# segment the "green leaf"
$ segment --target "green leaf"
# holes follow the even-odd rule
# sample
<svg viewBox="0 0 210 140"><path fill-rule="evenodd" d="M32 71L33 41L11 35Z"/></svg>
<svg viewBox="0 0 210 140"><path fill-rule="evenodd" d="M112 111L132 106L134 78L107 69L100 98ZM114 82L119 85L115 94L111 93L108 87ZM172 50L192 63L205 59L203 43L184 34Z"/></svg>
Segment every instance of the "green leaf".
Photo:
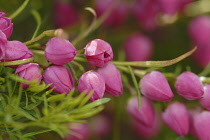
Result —
<svg viewBox="0 0 210 140"><path fill-rule="evenodd" d="M51 131L53 131L48 129L46 130L42 130L29 133L23 135L24 138L25 136L25 138L33 136L39 134Z"/></svg>
<svg viewBox="0 0 210 140"><path fill-rule="evenodd" d="M53 95L47 99L47 101L52 102L62 101L66 96L65 94L56 94L58 95Z"/></svg>

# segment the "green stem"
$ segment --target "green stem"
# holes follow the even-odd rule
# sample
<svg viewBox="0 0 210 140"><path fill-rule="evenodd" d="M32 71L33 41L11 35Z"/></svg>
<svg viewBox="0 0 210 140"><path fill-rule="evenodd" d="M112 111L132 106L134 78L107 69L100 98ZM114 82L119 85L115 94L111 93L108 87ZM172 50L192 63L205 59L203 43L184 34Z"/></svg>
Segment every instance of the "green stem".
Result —
<svg viewBox="0 0 210 140"><path fill-rule="evenodd" d="M25 0L23 4L11 15L10 14L9 18L13 19L23 11L29 2L31 0Z"/></svg>
<svg viewBox="0 0 210 140"><path fill-rule="evenodd" d="M35 38L26 42L24 42L25 45L29 45L40 40L41 39L46 36L53 37L55 36L55 30L48 30L46 31L45 31Z"/></svg>
<svg viewBox="0 0 210 140"><path fill-rule="evenodd" d="M34 17L36 21L37 25L36 29L32 37L33 40L35 37L36 37L41 25L41 17L39 13L35 10L32 10L31 12Z"/></svg>
<svg viewBox="0 0 210 140"><path fill-rule="evenodd" d="M164 67L172 65L184 59L192 54L197 48L196 46L195 48L188 52L174 59L162 61L132 61L128 62L120 61L122 62L118 61L112 61L113 64L117 65L128 66L143 67Z"/></svg>
<svg viewBox="0 0 210 140"><path fill-rule="evenodd" d="M0 66L11 66L23 64L30 62L34 60L33 58L29 58L27 59L18 60L14 61L4 62L0 62Z"/></svg>

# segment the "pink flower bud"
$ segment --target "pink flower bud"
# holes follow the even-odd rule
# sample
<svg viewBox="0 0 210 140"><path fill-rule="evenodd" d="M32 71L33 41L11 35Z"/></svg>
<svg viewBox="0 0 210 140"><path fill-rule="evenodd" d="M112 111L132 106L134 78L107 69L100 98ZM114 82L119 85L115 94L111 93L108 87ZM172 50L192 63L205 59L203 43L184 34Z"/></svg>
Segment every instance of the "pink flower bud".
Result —
<svg viewBox="0 0 210 140"><path fill-rule="evenodd" d="M118 26L122 24L125 20L127 16L128 9L127 8L126 3L120 2L120 3L115 0L106 0L104 1L100 0L96 0L96 12L99 17L101 16L110 10L111 6L113 6L113 9L106 19L105 18L104 25L109 26Z"/></svg>
<svg viewBox="0 0 210 140"><path fill-rule="evenodd" d="M5 34L0 30L0 61L2 61L4 59L5 55L5 53L7 45L7 39ZM0 14L1 14L1 13L0 12Z"/></svg>
<svg viewBox="0 0 210 140"><path fill-rule="evenodd" d="M64 138L64 140L89 140L90 137L88 125L86 124L73 123L69 123L70 128L70 132L71 130L74 134L75 135L71 134L69 135Z"/></svg>
<svg viewBox="0 0 210 140"><path fill-rule="evenodd" d="M86 45L85 50L85 54L87 59L89 63L95 66L102 67L107 63L113 59L113 53L112 48L109 43L108 43L103 40L99 39L95 39L91 41Z"/></svg>
<svg viewBox="0 0 210 140"><path fill-rule="evenodd" d="M161 123L160 119L159 114L155 113L155 117L152 125L150 126L144 125L135 120L133 120L133 122L134 132L135 130L137 134L141 137L148 138L152 138L156 136L159 132L161 127Z"/></svg>
<svg viewBox="0 0 210 140"><path fill-rule="evenodd" d="M204 88L204 92L203 97L199 99L199 104L206 109L210 111L210 102L209 104L210 98L210 85L205 85Z"/></svg>
<svg viewBox="0 0 210 140"><path fill-rule="evenodd" d="M153 104L150 100L145 97L142 97L141 104L140 103L140 108L138 108L138 99L139 98L135 97L133 98L128 102L127 109L128 113L139 123L140 123L146 127L149 126L147 127L152 127L152 126L154 123L155 116L155 112Z"/></svg>
<svg viewBox="0 0 210 140"><path fill-rule="evenodd" d="M97 70L98 73L102 76L105 81L105 92L112 95L117 97L118 96L123 93L123 89L121 76L119 71L116 67L116 66L110 63L106 64L105 66L98 69Z"/></svg>
<svg viewBox="0 0 210 140"><path fill-rule="evenodd" d="M72 61L76 55L76 50L74 46L67 40L54 37L55 38L52 38L47 42L45 52L45 56L47 60L54 64L59 65L63 65L68 63Z"/></svg>
<svg viewBox="0 0 210 140"><path fill-rule="evenodd" d="M158 71L153 71L143 77L140 82L140 89L143 95L147 97L152 100L161 101L167 101L171 100L174 95L173 94L167 80L164 76L163 74Z"/></svg>
<svg viewBox="0 0 210 140"><path fill-rule="evenodd" d="M156 1L152 0L137 0L132 9L133 9L133 13L140 25L141 25L143 29L148 30L154 30L157 26L157 18L159 11L159 6L158 6Z"/></svg>
<svg viewBox="0 0 210 140"><path fill-rule="evenodd" d="M59 0L57 0L54 4L54 22L56 26L56 27L61 28L62 28L73 25L74 24L78 21L78 15L75 9L72 4L71 4L67 2L63 2Z"/></svg>
<svg viewBox="0 0 210 140"><path fill-rule="evenodd" d="M210 44L210 16L204 15L205 16L200 16L195 18L190 22L188 30L189 32L189 34L191 38L195 44L196 45L200 48L201 47L205 47Z"/></svg>
<svg viewBox="0 0 210 140"><path fill-rule="evenodd" d="M179 94L185 98L189 100L192 100L201 98L203 96L204 92L203 86L198 76L191 72L183 72L182 74L178 76L175 84L175 88L178 94Z"/></svg>
<svg viewBox="0 0 210 140"><path fill-rule="evenodd" d="M53 91L57 93L66 93L66 94L70 92L74 86L74 80L70 71L70 70L63 66L51 65L53 66L49 66L45 71L43 75L45 83L48 84L53 84L48 88L56 88Z"/></svg>
<svg viewBox="0 0 210 140"><path fill-rule="evenodd" d="M209 134L210 126L210 112L208 111L203 111L203 112L198 114L194 116L194 126L196 131L197 137L198 135L199 140L209 140L210 138L210 132Z"/></svg>
<svg viewBox="0 0 210 140"><path fill-rule="evenodd" d="M160 6L161 10L164 14L172 15L180 11L181 9L182 11L184 7L192 1L190 0L157 0Z"/></svg>
<svg viewBox="0 0 210 140"><path fill-rule="evenodd" d="M25 44L19 41L9 41L8 40L7 45L5 49L5 55L3 59L1 60L6 61L12 61L25 59L33 57L33 55L31 51L29 50ZM12 68L16 68L18 66L12 66Z"/></svg>
<svg viewBox="0 0 210 140"><path fill-rule="evenodd" d="M0 12L0 31L2 31L6 36L8 39L11 35L13 30L13 23L11 23L11 19L7 17L3 17L6 15L4 14L6 13Z"/></svg>
<svg viewBox="0 0 210 140"><path fill-rule="evenodd" d="M146 36L143 36L145 35L138 33L134 33L136 34L133 34L126 39L124 46L124 48L127 60L130 61L145 61L149 60L152 54L153 48L153 44L151 40Z"/></svg>
<svg viewBox="0 0 210 140"><path fill-rule="evenodd" d="M188 110L189 116L189 134L193 135L194 137L198 137L195 129L194 122L195 116L200 113L201 109L202 108L198 108L194 109Z"/></svg>
<svg viewBox="0 0 210 140"><path fill-rule="evenodd" d="M189 128L189 117L188 112L186 106L182 103L174 103L170 104L162 114L162 119L165 124L176 133L180 136L184 136L188 134Z"/></svg>
<svg viewBox="0 0 210 140"><path fill-rule="evenodd" d="M93 89L94 91L94 92L92 96L90 97L90 101L94 101L103 97L105 90L105 82L102 76L96 72L92 71L88 71L88 72L83 73L81 77L79 78L78 89L78 90L80 93L86 90L87 90L87 94L89 94Z"/></svg>
<svg viewBox="0 0 210 140"><path fill-rule="evenodd" d="M16 70L15 73L19 75L19 77L20 77L26 80L31 81L35 81L36 83L40 83L42 78L42 74L41 71L38 66L40 66L36 63L29 63L27 64L19 65ZM25 88L25 89L29 87L29 84L25 83L22 83L23 88Z"/></svg>

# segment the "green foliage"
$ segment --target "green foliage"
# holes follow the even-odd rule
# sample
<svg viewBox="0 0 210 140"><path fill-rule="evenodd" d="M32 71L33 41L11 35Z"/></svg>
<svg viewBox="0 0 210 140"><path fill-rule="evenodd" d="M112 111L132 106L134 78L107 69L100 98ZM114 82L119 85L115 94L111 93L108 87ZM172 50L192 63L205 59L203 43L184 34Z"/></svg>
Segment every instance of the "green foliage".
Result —
<svg viewBox="0 0 210 140"><path fill-rule="evenodd" d="M102 111L104 107L102 105L110 100L107 98L100 99L94 102L88 103L90 96L86 96L86 92L80 93L79 95L77 91L73 90L67 95L63 94L56 94L51 91L53 90L47 90L48 85L43 84L38 85L34 85L33 81L31 82L24 80L9 72L1 73L0 94L0 138L8 137L9 139L16 140L20 139L23 140L35 139L34 135L51 131L55 131L62 137L69 133L68 124L71 122L84 123L86 118L90 117ZM30 88L26 90L19 86L19 82L25 82L30 84ZM7 75L4 79L2 75ZM5 68L4 72L5 71L10 68Z"/></svg>

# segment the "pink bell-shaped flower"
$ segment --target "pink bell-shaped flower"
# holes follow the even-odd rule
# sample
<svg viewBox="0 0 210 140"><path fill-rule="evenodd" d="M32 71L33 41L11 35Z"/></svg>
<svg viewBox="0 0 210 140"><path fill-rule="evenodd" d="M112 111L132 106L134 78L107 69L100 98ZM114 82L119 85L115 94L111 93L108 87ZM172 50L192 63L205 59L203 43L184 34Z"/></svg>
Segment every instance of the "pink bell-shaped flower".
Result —
<svg viewBox="0 0 210 140"><path fill-rule="evenodd" d="M34 57L33 56L33 53L29 50L25 44L19 41L9 41L8 40L7 45L5 48L5 55L3 59L1 60L4 61L12 61L25 59ZM12 66L12 68L16 68L18 65L14 66Z"/></svg>
<svg viewBox="0 0 210 140"><path fill-rule="evenodd" d="M138 106L138 99L139 98L135 97L131 99L128 103L127 107L127 111L132 117L134 119L139 123L140 123L146 127L151 127L154 123L155 116L155 112L154 107L152 101L151 101L145 97L142 97L140 108Z"/></svg>
<svg viewBox="0 0 210 140"><path fill-rule="evenodd" d="M68 63L72 61L76 55L76 50L74 46L67 40L54 37L55 38L52 38L47 42L45 52L45 56L47 60L54 64L59 65L63 65Z"/></svg>
<svg viewBox="0 0 210 140"><path fill-rule="evenodd" d="M178 76L175 84L175 88L178 94L189 100L192 100L201 98L203 96L204 92L203 86L198 76L195 74L191 72L183 72L182 74Z"/></svg>
<svg viewBox="0 0 210 140"><path fill-rule="evenodd" d="M81 77L79 78L78 85L78 90L81 94L83 91L87 91L87 95L88 94L93 90L94 90L94 92L92 96L90 97L90 101L94 101L102 98L104 94L105 90L105 82L102 76L96 72L94 71L89 71L84 73L83 73Z"/></svg>
<svg viewBox="0 0 210 140"><path fill-rule="evenodd" d="M42 74L41 71L38 66L40 66L36 63L29 63L27 64L19 65L16 70L15 73L19 75L19 77L20 77L26 80L31 81L35 81L36 83L40 83L42 78ZM21 84L25 89L29 87L29 84L25 83L21 83Z"/></svg>
<svg viewBox="0 0 210 140"><path fill-rule="evenodd" d="M195 115L194 118L194 125L196 133L199 139L200 140L209 140L210 138L210 132L209 134L210 126L210 112L208 111L204 111L200 113Z"/></svg>
<svg viewBox="0 0 210 140"><path fill-rule="evenodd" d="M153 71L143 77L140 82L140 89L143 95L152 100L161 101L167 101L171 100L174 95L173 94L167 80L161 72L157 71Z"/></svg>
<svg viewBox="0 0 210 140"><path fill-rule="evenodd" d="M209 85L205 85L204 88L204 92L203 97L199 99L199 104L204 108L210 111L210 102L209 104L210 98L210 85L208 84Z"/></svg>
<svg viewBox="0 0 210 140"><path fill-rule="evenodd" d="M51 84L49 88L54 88L54 90L53 91L57 93L66 93L66 94L70 92L74 87L74 80L73 78L70 70L63 66L51 65L53 66L49 66L45 71L43 75L44 78L44 82L47 84Z"/></svg>
<svg viewBox="0 0 210 140"><path fill-rule="evenodd" d="M113 53L112 48L109 43L108 43L103 40L99 39L95 39L91 41L86 45L85 49L85 53L84 53L89 63L95 66L102 67L107 63L113 59Z"/></svg>
<svg viewBox="0 0 210 140"><path fill-rule="evenodd" d="M53 5L54 10L53 8L54 13L53 15L55 26L58 28L63 28L73 25L78 22L78 15L76 10L73 5L68 2L66 2L59 0L53 0L55 1Z"/></svg>
<svg viewBox="0 0 210 140"><path fill-rule="evenodd" d="M182 103L174 103L170 104L162 114L162 119L165 124L176 133L180 136L184 136L188 134L189 128L189 117L188 112L186 106Z"/></svg>
<svg viewBox="0 0 210 140"><path fill-rule="evenodd" d="M5 34L0 30L0 61L2 61L4 59L5 55L5 53L7 45L7 39Z"/></svg>
<svg viewBox="0 0 210 140"><path fill-rule="evenodd" d="M154 137L159 133L161 126L161 121L158 113L155 113L155 117L152 125L150 126L145 125L135 120L134 119L132 123L133 125L134 131L141 137L146 138L150 138L150 139Z"/></svg>
<svg viewBox="0 0 210 140"><path fill-rule="evenodd" d="M106 64L105 66L98 69L97 69L96 73L97 72L102 76L105 81L105 92L112 95L117 97L118 96L123 93L123 88L121 76L119 71L116 67L116 66L110 63Z"/></svg>
<svg viewBox="0 0 210 140"><path fill-rule="evenodd" d="M6 35L7 39L11 36L13 29L13 23L12 23L10 18L6 17L5 18L5 13L4 12L0 12L0 31L1 31Z"/></svg>
<svg viewBox="0 0 210 140"><path fill-rule="evenodd" d="M152 54L153 50L153 44L151 40L146 36L142 34L138 33L134 33L136 34L133 34L127 38L124 44L124 48L127 60L130 61L145 61L149 60Z"/></svg>

